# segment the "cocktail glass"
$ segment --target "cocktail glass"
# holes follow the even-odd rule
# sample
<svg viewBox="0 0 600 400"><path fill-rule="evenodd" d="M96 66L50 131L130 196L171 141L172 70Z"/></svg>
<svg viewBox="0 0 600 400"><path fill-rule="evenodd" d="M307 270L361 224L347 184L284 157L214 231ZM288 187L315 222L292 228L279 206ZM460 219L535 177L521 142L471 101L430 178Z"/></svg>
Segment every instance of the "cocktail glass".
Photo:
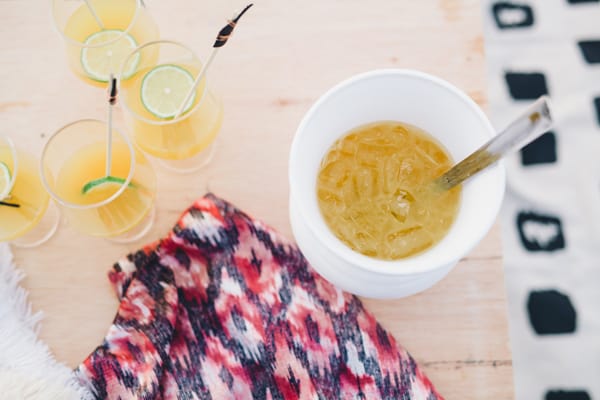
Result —
<svg viewBox="0 0 600 400"><path fill-rule="evenodd" d="M121 71L121 78L126 77L130 74L129 65L139 59L136 70L122 86L121 95L121 103L125 111L125 117L133 136L134 142L145 152L159 159L162 165L169 169L182 173L197 171L209 162L213 154L215 140L222 124L223 108L220 101L209 88L206 76L201 81L180 116L178 112L202 67L202 63L193 51L182 44L172 41L154 41L139 47L126 58Z"/></svg>
<svg viewBox="0 0 600 400"><path fill-rule="evenodd" d="M137 240L147 233L151 227L154 219L154 202L156 190L156 176L151 164L141 152L135 149L128 137L116 129L112 130L112 161L109 175L106 174L107 136L107 125L103 121L89 119L73 122L63 127L51 136L44 149L41 162L42 168L42 183L65 215L70 225L81 232L94 236L107 238L119 242L129 242Z"/></svg>
<svg viewBox="0 0 600 400"><path fill-rule="evenodd" d="M11 139L6 136L0 136L0 242L6 241L20 247L34 247L46 242L55 232L60 222L59 211L55 206L49 204L49 196L42 184L38 170L38 162L31 154L27 153L16 147ZM52 182L52 176L48 173L48 179Z"/></svg>
<svg viewBox="0 0 600 400"><path fill-rule="evenodd" d="M105 87L111 73L117 74L125 57L139 45L159 38L159 32L157 26L145 7L141 4L140 0L52 0L52 7L55 24L64 39L68 63L73 72L85 82L100 87ZM131 59L124 69L122 79L127 79L143 60L137 57Z"/></svg>

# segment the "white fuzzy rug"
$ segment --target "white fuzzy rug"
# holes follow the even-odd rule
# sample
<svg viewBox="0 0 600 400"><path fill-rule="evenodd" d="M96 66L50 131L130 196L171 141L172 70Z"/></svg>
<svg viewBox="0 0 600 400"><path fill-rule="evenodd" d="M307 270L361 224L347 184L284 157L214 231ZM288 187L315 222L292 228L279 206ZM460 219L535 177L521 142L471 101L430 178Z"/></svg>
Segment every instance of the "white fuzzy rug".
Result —
<svg viewBox="0 0 600 400"><path fill-rule="evenodd" d="M9 246L0 242L0 395L1 399L21 400L68 400L91 399L91 395L82 388L73 380L72 372L68 367L57 362L46 345L38 339L37 335L42 317L41 313L32 313L31 306L28 301L28 293L18 285L23 278L24 274L15 268Z"/></svg>

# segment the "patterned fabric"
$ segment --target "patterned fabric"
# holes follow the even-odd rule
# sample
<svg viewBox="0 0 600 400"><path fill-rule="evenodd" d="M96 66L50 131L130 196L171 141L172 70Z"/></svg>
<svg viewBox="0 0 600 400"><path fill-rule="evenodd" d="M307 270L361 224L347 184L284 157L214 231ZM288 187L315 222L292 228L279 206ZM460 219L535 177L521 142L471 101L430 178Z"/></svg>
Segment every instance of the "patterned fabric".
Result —
<svg viewBox="0 0 600 400"><path fill-rule="evenodd" d="M484 17L490 108L493 123L500 128L526 108L539 94L551 95L555 127L506 160L507 174L507 192L501 213L504 259L515 383L515 399L520 400L600 400L600 289L600 189L600 0L524 0L512 1L486 0L481 2Z"/></svg>
<svg viewBox="0 0 600 400"><path fill-rule="evenodd" d="M168 237L120 260L109 274L121 301L117 316L104 341L75 372L81 382L94 391L98 399L385 399L416 399L433 400L442 398L412 359L363 307L359 299L338 290L315 273L295 246L264 225L211 194L199 200L184 214Z"/></svg>

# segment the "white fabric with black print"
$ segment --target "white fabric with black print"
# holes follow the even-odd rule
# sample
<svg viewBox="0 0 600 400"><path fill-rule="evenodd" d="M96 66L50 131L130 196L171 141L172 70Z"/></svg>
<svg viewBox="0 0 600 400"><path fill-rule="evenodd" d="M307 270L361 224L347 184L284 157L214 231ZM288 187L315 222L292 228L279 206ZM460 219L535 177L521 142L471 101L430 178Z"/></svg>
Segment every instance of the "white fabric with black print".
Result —
<svg viewBox="0 0 600 400"><path fill-rule="evenodd" d="M506 160L508 185L501 217L517 400L581 400L600 399L600 0L534 0L502 1L484 0L482 4L485 27L490 115L495 127L502 128L539 95L550 94L556 121L555 128Z"/></svg>

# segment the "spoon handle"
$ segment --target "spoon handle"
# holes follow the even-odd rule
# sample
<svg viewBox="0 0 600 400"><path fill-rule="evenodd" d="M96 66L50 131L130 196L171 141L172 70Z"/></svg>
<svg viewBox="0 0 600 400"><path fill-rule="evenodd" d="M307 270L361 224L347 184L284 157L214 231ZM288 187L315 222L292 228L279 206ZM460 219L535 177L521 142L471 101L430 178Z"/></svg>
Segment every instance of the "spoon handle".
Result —
<svg viewBox="0 0 600 400"><path fill-rule="evenodd" d="M520 149L550 129L553 122L550 109L548 96L541 96L519 117L501 132L470 155L464 159L434 181L434 184L444 190L450 189L486 168L511 151Z"/></svg>

